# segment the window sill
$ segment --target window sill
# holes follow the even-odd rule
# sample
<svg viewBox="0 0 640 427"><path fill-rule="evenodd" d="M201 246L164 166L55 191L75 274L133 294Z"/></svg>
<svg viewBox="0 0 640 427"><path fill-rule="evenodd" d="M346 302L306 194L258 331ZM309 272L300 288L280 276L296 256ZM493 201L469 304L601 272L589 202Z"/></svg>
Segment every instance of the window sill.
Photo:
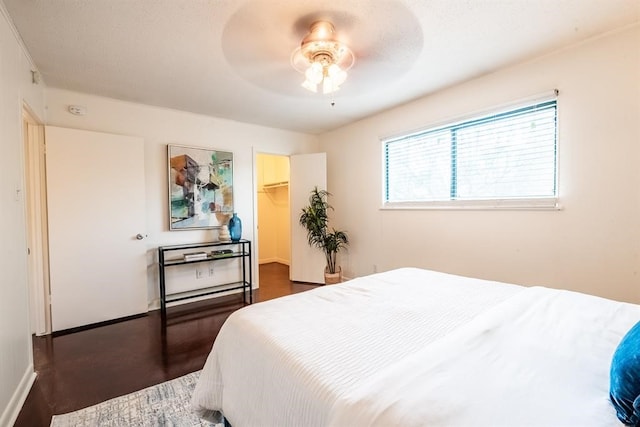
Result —
<svg viewBox="0 0 640 427"><path fill-rule="evenodd" d="M534 199L503 199L481 200L460 200L444 201L422 202L395 202L384 203L380 210L521 210L534 211L551 210L549 211L563 210L557 198L536 198Z"/></svg>

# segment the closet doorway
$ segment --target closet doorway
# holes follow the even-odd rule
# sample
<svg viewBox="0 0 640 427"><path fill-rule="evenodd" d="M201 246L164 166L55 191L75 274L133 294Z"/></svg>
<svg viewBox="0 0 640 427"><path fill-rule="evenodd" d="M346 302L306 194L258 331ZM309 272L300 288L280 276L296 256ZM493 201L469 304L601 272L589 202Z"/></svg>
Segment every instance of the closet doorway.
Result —
<svg viewBox="0 0 640 427"><path fill-rule="evenodd" d="M277 263L290 266L291 227L290 218L289 181L290 177L289 156L256 153L257 189L257 218L258 244L256 248L258 264Z"/></svg>

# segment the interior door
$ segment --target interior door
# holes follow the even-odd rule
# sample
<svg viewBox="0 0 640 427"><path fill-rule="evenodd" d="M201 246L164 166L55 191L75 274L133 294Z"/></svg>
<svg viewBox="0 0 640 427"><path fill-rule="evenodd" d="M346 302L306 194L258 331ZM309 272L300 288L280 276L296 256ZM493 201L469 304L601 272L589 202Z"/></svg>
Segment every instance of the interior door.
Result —
<svg viewBox="0 0 640 427"><path fill-rule="evenodd" d="M146 259L145 241L137 239L145 235L146 216L144 160L144 142L142 138L47 126L45 130L47 151L46 156L47 200L49 225L50 274L52 329L56 331L147 312Z"/></svg>
<svg viewBox="0 0 640 427"><path fill-rule="evenodd" d="M324 283L324 268L326 264L323 253L319 248L309 246L306 231L299 223L299 218L302 208L307 205L311 190L316 186L320 189L327 189L326 158L326 153L314 153L316 154L294 155L290 156L290 177L289 188L290 192L291 232L291 253L290 280L315 283Z"/></svg>
<svg viewBox="0 0 640 427"><path fill-rule="evenodd" d="M23 111L23 124L25 155L25 171L27 191L26 203L27 215L28 263L27 276L29 284L31 323L31 332L39 336L47 334L51 332L49 296L49 279L47 227L46 218L45 170L44 127L37 123L26 107Z"/></svg>

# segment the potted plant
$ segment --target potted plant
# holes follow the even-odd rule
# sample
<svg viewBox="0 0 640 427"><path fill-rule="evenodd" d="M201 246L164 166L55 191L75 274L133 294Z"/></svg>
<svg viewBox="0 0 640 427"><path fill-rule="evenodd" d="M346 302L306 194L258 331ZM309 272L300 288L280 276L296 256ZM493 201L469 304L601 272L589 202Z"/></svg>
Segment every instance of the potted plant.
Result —
<svg viewBox="0 0 640 427"><path fill-rule="evenodd" d="M325 274L325 284L333 284L341 282L341 267L336 265L336 258L337 254L340 250L348 245L348 235L343 231L336 230L333 228L329 229L328 222L328 210L333 210L333 208L328 202L328 197L331 194L325 190L320 190L316 187L310 192L309 205L303 208L298 222L307 230L307 235L309 246L314 246L322 250L325 256L326 261Z"/></svg>

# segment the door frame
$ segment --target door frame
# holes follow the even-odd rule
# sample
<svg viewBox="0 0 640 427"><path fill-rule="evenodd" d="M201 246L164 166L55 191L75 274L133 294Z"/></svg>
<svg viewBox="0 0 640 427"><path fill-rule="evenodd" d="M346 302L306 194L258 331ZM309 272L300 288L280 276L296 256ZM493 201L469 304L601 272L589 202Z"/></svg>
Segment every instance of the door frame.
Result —
<svg viewBox="0 0 640 427"><path fill-rule="evenodd" d="M25 206L25 223L27 243L27 276L31 333L39 336L51 333L51 316L49 270L48 228L45 157L46 149L44 134L44 126L42 122L25 102L22 111L22 133L24 160L24 180L26 189Z"/></svg>
<svg viewBox="0 0 640 427"><path fill-rule="evenodd" d="M266 151L258 149L254 146L252 147L253 175L253 190L252 194L253 204L253 222L254 226L253 233L254 238L252 243L254 280L254 289L259 287L259 241L258 218L258 155L269 155L287 157L289 158L292 154L274 151Z"/></svg>

